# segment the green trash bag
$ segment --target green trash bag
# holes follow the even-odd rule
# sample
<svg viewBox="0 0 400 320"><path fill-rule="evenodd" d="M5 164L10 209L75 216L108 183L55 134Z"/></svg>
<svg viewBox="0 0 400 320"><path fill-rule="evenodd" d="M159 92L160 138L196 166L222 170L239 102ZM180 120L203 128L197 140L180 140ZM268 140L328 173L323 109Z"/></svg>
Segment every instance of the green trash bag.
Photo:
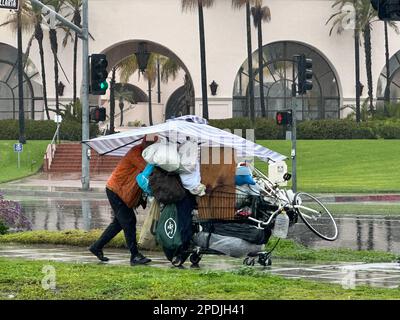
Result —
<svg viewBox="0 0 400 320"><path fill-rule="evenodd" d="M172 251L176 251L182 244L181 233L179 229L178 218L178 214L177 209L175 204L167 204L161 212L160 218L157 225L156 234L156 239L158 243L162 246L164 250Z"/></svg>

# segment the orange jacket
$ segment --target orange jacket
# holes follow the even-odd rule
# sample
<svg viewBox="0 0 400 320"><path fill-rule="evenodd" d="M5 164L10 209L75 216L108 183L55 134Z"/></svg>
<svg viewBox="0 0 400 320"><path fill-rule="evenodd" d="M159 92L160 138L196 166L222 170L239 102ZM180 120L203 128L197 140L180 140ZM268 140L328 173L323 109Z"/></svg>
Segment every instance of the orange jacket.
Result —
<svg viewBox="0 0 400 320"><path fill-rule="evenodd" d="M138 207L141 194L141 190L136 181L136 176L143 171L147 163L146 162L141 155L143 150L142 145L139 145L132 148L120 161L108 180L106 186L120 197L129 208Z"/></svg>

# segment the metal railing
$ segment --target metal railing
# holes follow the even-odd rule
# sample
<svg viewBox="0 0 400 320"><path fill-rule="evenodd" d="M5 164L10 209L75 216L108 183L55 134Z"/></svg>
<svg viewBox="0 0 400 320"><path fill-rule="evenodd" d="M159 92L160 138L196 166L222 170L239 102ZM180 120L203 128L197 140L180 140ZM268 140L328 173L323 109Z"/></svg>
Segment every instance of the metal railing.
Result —
<svg viewBox="0 0 400 320"><path fill-rule="evenodd" d="M51 165L55 155L57 142L57 140L59 145L60 141L60 137L59 134L61 123L57 123L57 127L52 140L50 144L47 147L45 155L44 154L45 168L44 166L45 171L49 171L51 167Z"/></svg>

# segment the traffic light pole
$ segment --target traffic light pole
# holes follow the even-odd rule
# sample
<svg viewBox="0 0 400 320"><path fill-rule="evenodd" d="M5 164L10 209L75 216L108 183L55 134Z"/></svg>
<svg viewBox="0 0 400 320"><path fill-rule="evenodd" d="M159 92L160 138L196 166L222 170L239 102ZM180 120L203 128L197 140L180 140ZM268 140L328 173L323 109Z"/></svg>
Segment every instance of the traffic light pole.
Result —
<svg viewBox="0 0 400 320"><path fill-rule="evenodd" d="M292 189L295 194L297 191L297 135L297 118L296 105L294 102L295 99L297 94L297 88L295 78L295 68L297 56L294 57L294 58L292 70L292 77L293 81L292 86L292 125L291 123L292 129L291 139L292 143L291 155L292 161Z"/></svg>
<svg viewBox="0 0 400 320"><path fill-rule="evenodd" d="M83 37L82 50L82 73L83 71L82 80L82 140L85 141L90 139L89 131L89 64L88 31L88 0L82 0L82 33ZM81 179L82 185L82 190L86 191L90 189L90 169L89 146L83 143L82 146L82 175Z"/></svg>
<svg viewBox="0 0 400 320"><path fill-rule="evenodd" d="M82 0L82 29L71 22L61 15L39 1L37 0L31 0L31 3L43 9L44 9L63 24L67 26L77 33L77 34L82 40L82 62L83 60L82 69L82 94L81 98L82 104L82 140L88 140L89 138L89 67L88 62L89 56L88 41L89 37L88 26L88 0ZM83 190L89 190L90 186L89 155L89 148L86 144L82 144L82 174L81 181Z"/></svg>

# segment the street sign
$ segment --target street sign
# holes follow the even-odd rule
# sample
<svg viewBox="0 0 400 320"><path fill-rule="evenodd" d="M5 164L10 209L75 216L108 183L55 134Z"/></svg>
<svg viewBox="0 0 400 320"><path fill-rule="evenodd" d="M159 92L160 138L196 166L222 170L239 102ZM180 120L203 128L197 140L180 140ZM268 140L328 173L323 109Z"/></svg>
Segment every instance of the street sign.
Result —
<svg viewBox="0 0 400 320"><path fill-rule="evenodd" d="M62 116L60 115L55 115L54 118L54 122L57 123L57 124L62 122Z"/></svg>
<svg viewBox="0 0 400 320"><path fill-rule="evenodd" d="M18 0L0 0L0 8L9 9L18 9Z"/></svg>
<svg viewBox="0 0 400 320"><path fill-rule="evenodd" d="M21 143L15 143L14 146L14 152L18 152L18 153L23 151L23 144Z"/></svg>
<svg viewBox="0 0 400 320"><path fill-rule="evenodd" d="M20 167L20 155L23 150L23 144L21 143L15 143L14 146L14 153L15 151L18 155L18 159L17 164L18 170Z"/></svg>

